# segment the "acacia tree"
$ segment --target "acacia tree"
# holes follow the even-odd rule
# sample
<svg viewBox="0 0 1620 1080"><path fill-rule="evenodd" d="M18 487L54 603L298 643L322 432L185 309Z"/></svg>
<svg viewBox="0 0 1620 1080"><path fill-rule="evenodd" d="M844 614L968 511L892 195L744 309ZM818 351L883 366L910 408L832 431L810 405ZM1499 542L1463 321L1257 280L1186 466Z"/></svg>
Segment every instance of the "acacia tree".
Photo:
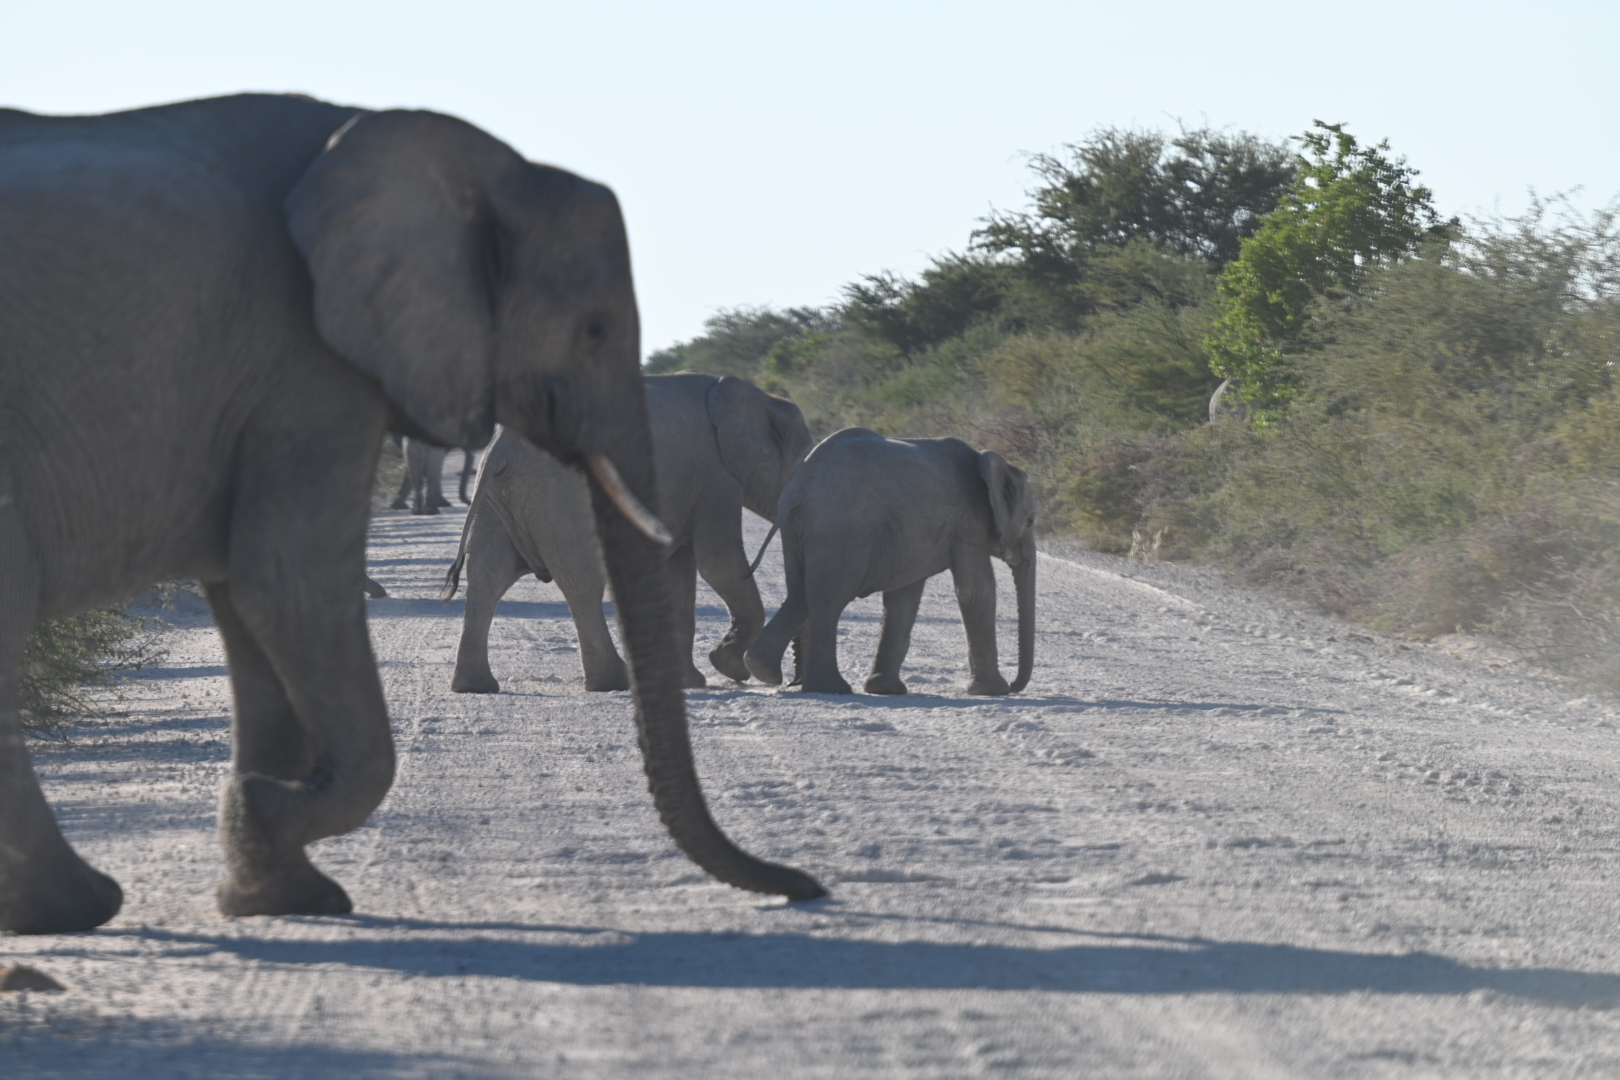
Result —
<svg viewBox="0 0 1620 1080"><path fill-rule="evenodd" d="M1401 158L1390 158L1388 140L1364 147L1340 125L1319 121L1300 138L1303 148L1293 186L1250 237L1242 241L1239 256L1224 268L1216 289L1217 317L1205 342L1213 373L1233 381L1240 399L1260 407L1262 416L1271 415L1294 391L1281 367L1284 357L1299 350L1311 303L1320 296L1358 291L1368 269L1415 254L1427 239L1448 235L1455 222L1440 223L1432 206L1430 189L1415 183L1417 172Z"/></svg>
<svg viewBox="0 0 1620 1080"><path fill-rule="evenodd" d="M985 251L1015 253L1020 262L1053 276L1078 273L1096 250L1143 242L1220 267L1238 255L1241 240L1255 231L1262 216L1275 207L1294 179L1294 163L1286 147L1247 133L1229 134L1208 129L1184 131L1172 139L1162 132L1103 128L1083 142L1069 146L1069 160L1045 154L1032 157L1031 167L1043 183L1032 192L1032 211L993 214L975 234L975 246Z"/></svg>
<svg viewBox="0 0 1620 1080"><path fill-rule="evenodd" d="M1039 183L1030 192L1029 210L992 213L972 235L968 252L940 256L913 281L890 274L869 275L846 288L842 312L847 324L909 357L984 322L1012 331L1041 329L1075 332L1100 311L1127 307L1151 295L1176 306L1202 298L1203 287L1163 289L1167 261L1186 264L1169 279L1201 277L1237 256L1240 243L1289 188L1295 164L1287 147L1250 134L1198 129L1172 136L1156 131L1101 127L1061 156L1035 155L1029 160Z"/></svg>

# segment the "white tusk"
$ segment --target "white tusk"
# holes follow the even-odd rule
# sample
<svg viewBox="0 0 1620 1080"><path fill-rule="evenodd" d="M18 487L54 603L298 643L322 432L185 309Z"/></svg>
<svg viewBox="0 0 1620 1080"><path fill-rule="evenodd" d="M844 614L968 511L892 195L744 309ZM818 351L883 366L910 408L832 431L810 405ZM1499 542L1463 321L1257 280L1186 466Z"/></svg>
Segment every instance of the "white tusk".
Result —
<svg viewBox="0 0 1620 1080"><path fill-rule="evenodd" d="M625 484L617 469L606 455L598 453L589 453L584 456L592 471L616 506L628 520L649 538L662 545L670 545L674 540L664 524L643 505L631 492Z"/></svg>

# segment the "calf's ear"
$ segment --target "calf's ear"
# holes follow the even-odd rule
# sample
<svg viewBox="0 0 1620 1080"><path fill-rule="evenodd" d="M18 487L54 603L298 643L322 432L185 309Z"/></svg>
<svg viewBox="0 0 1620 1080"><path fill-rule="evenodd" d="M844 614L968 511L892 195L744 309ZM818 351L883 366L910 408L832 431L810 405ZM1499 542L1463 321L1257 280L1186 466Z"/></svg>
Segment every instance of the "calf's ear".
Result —
<svg viewBox="0 0 1620 1080"><path fill-rule="evenodd" d="M483 446L493 433L495 410L494 314L499 273L497 226L488 195L493 187L525 163L508 146L455 118L427 112L393 111L359 114L334 135L285 200L286 222L313 278L315 324L324 342L380 382L389 399L432 441L448 446Z"/></svg>
<svg viewBox="0 0 1620 1080"><path fill-rule="evenodd" d="M1018 512L1027 498L1028 487L1025 474L994 451L982 451L979 456L978 468L980 477L986 485L996 537L1005 550L1019 544L1026 525L1018 519Z"/></svg>

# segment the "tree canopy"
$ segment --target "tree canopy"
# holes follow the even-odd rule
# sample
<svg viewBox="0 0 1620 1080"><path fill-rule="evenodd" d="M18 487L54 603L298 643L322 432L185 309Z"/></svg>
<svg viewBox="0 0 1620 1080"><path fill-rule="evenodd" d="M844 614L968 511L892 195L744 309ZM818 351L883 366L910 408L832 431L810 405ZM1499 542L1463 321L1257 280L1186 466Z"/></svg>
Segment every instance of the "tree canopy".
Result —
<svg viewBox="0 0 1620 1080"><path fill-rule="evenodd" d="M993 213L972 233L966 253L946 253L911 281L889 273L870 275L846 288L842 313L847 323L910 357L985 323L1011 332L1080 330L1092 316L1154 299L1180 305L1203 294L1187 275L1213 273L1238 254L1239 246L1290 187L1296 165L1286 146L1245 133L1229 134L1205 128L1170 136L1159 132L1104 127L1068 149L1067 157L1035 154L1030 162L1038 180L1028 210Z"/></svg>
<svg viewBox="0 0 1620 1080"><path fill-rule="evenodd" d="M1044 183L1031 192L1032 210L993 214L974 235L975 246L986 251L1011 253L1035 271L1059 276L1077 274L1098 250L1143 241L1183 256L1201 259L1218 268L1238 256L1241 241L1253 233L1261 217L1275 207L1294 179L1295 161L1284 144L1269 142L1248 133L1229 134L1205 128L1170 136L1154 131L1102 128L1085 141L1068 146L1068 160L1053 155L1034 155L1031 166Z"/></svg>
<svg viewBox="0 0 1620 1080"><path fill-rule="evenodd" d="M643 369L649 374L662 374L687 369L698 370L715 376L734 375L751 378L756 376L764 359L778 342L832 329L838 322L836 314L813 308L791 308L781 311L765 307L740 306L719 311L704 321L705 333L687 342L679 342L651 354Z"/></svg>

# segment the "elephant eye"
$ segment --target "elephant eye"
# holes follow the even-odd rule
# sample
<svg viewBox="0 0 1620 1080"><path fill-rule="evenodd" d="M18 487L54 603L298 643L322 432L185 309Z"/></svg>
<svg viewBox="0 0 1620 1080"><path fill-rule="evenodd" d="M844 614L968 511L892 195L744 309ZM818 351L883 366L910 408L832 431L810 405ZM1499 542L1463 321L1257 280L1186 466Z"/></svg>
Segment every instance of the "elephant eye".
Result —
<svg viewBox="0 0 1620 1080"><path fill-rule="evenodd" d="M586 336L594 342L602 340L607 334L607 320L601 317L589 317L584 326Z"/></svg>

